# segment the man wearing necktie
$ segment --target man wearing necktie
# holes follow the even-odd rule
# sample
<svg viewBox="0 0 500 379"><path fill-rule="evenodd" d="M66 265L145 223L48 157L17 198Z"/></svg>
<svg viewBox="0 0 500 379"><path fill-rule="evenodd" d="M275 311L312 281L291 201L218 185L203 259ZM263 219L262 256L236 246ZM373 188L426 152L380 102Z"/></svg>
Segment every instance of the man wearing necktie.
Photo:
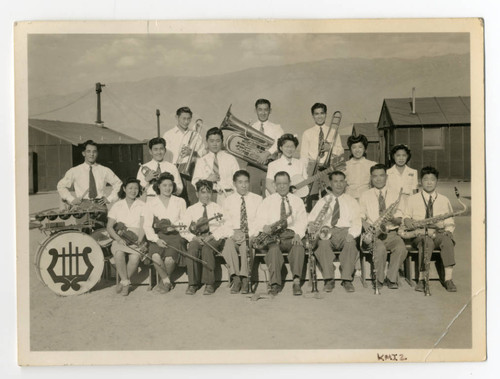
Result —
<svg viewBox="0 0 500 379"><path fill-rule="evenodd" d="M399 268L406 258L408 253L404 242L397 232L397 230L402 221L403 211L401 208L402 204L399 202L399 207L385 225L388 234L382 234L373 237L371 248L373 249L373 260L377 274L378 284L379 289L385 282L389 289L398 289L398 274ZM370 170L372 188L362 193L360 199L361 218L365 220L371 225L373 224L383 215L387 208L397 201L399 194L395 189L386 186L387 176L385 164L375 164ZM390 251L390 261L385 275L387 256Z"/></svg>
<svg viewBox="0 0 500 379"><path fill-rule="evenodd" d="M324 291L331 292L335 286L334 275L335 268L332 263L334 259L334 250L341 250L340 254L341 278L344 289L348 292L355 292L352 282L355 269L355 264L358 257L358 252L355 239L360 235L361 229L361 222L359 206L356 200L350 196L344 193L346 185L345 174L340 171L333 171L329 176L330 185L332 189L332 193L323 198L318 201L309 215L308 220L310 223L314 223L324 206L329 196L332 196L330 205L327 213L321 222L321 226L328 226L331 230L331 236L329 240L318 240L315 255L322 271L325 282Z"/></svg>
<svg viewBox="0 0 500 379"><path fill-rule="evenodd" d="M303 201L298 197L290 193L290 177L288 173L284 171L276 173L274 180L276 189L275 193L265 198L262 203L257 212L259 228L262 232L269 235L273 235L271 225L281 220L286 219L287 223L287 229L280 233L278 242L270 245L261 250L266 251L265 261L268 267L270 275L271 291L271 295L276 295L282 290L283 280L281 273L284 262L283 253L287 253L293 280L293 285L292 290L294 295L302 295L300 283L302 275L305 256L304 248L302 242L307 225L307 216Z"/></svg>
<svg viewBox="0 0 500 379"><path fill-rule="evenodd" d="M252 240L257 234L256 221L257 211L262 201L262 197L249 191L250 187L249 183L250 177L249 173L244 170L239 170L233 176L236 193L231 194L226 200L224 204L224 214L226 218L225 226L226 232L224 236L226 239L222 253L227 264L232 285L230 290L231 294L236 294L240 292L243 294L249 293L249 278L251 274L251 268L248 264L248 253L250 253L250 265L253 260Z"/></svg>
<svg viewBox="0 0 500 379"><path fill-rule="evenodd" d="M423 191L410 196L405 212L404 224L410 231L415 229L415 222L421 220L435 217L453 212L453 209L448 198L440 193L436 191L439 174L438 170L433 167L428 166L421 169L420 175ZM412 240L412 244L419 249L419 253L431 255L434 249L439 249L445 272L444 286L448 292L456 292L457 289L452 279L453 268L455 264L454 249L455 244L453 234L455 227L454 218L450 217L429 226L426 234L424 229L418 230L419 234ZM419 279L415 290L420 292L424 291L423 272L420 272Z"/></svg>

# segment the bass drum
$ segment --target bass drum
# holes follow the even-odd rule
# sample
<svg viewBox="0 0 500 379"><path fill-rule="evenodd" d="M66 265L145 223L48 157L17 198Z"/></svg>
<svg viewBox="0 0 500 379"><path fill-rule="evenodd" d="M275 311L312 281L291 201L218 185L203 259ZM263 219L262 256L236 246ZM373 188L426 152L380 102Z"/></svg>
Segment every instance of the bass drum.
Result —
<svg viewBox="0 0 500 379"><path fill-rule="evenodd" d="M61 296L69 296L82 294L91 290L100 279L104 268L104 256L100 245L90 235L77 231L64 231L48 237L41 245L36 255L35 265L37 274L40 280L54 292Z"/></svg>

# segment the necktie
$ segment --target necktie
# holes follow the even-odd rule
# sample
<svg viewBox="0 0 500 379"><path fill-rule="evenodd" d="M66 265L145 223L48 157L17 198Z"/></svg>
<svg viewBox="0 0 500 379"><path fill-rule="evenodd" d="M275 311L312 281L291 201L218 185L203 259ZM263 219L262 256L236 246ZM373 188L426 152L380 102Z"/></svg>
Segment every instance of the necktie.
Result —
<svg viewBox="0 0 500 379"><path fill-rule="evenodd" d="M206 219L208 219L207 206L206 204L203 204L204 209L203 211L203 215L202 217ZM210 229L208 224L207 223L208 231L209 233L210 231Z"/></svg>
<svg viewBox="0 0 500 379"><path fill-rule="evenodd" d="M280 210L280 220L286 220L287 218L285 203L286 196L282 196L282 200Z"/></svg>
<svg viewBox="0 0 500 379"><path fill-rule="evenodd" d="M161 173L160 162L158 162L156 171L159 175Z"/></svg>
<svg viewBox="0 0 500 379"><path fill-rule="evenodd" d="M378 201L379 205L379 215L380 215L386 210L386 206L385 199L382 194L382 191L379 191Z"/></svg>
<svg viewBox="0 0 500 379"><path fill-rule="evenodd" d="M337 197L335 200L335 202L332 217L331 221L331 225L332 227L336 226L337 223L340 218L340 209L338 199Z"/></svg>
<svg viewBox="0 0 500 379"><path fill-rule="evenodd" d="M322 146L323 146L324 140L324 133L321 125L320 127L319 140L318 147L318 151L319 153ZM323 153L321 153L320 156L323 156Z"/></svg>
<svg viewBox="0 0 500 379"><path fill-rule="evenodd" d="M93 176L92 166L89 166L89 188L88 195L90 199L93 199L97 197L97 189L94 174Z"/></svg>
<svg viewBox="0 0 500 379"><path fill-rule="evenodd" d="M241 196L241 200L242 200L241 204L240 213L240 229L243 233L248 234L248 219L247 214L246 205L245 201L244 196Z"/></svg>
<svg viewBox="0 0 500 379"><path fill-rule="evenodd" d="M429 196L429 200L427 204L426 213L425 219L426 218L432 218L433 216L433 201L432 196Z"/></svg>
<svg viewBox="0 0 500 379"><path fill-rule="evenodd" d="M217 176L219 176L219 165L217 155L217 153L214 153L213 170L214 174Z"/></svg>
<svg viewBox="0 0 500 379"><path fill-rule="evenodd" d="M260 130L263 134L264 132L264 124L262 121L261 124Z"/></svg>

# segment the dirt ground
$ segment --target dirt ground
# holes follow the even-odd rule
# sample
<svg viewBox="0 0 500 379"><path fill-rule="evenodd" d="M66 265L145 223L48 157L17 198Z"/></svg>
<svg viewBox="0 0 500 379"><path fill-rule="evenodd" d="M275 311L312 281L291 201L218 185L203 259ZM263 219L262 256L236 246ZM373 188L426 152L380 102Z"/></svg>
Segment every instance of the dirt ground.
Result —
<svg viewBox="0 0 500 379"><path fill-rule="evenodd" d="M194 296L185 296L186 283L179 283L170 294L161 295L153 291L148 293L146 285L135 287L127 298L115 294L113 280L103 280L88 294L70 297L58 297L36 277L34 259L39 243L46 237L36 229L30 231L30 327L32 351L123 350L267 349L433 348L471 348L470 269L471 258L470 231L470 216L456 217L456 267L454 273L454 281L458 288L458 293L448 293L437 280L431 281L432 297L426 297L412 288L402 279L399 290L389 290L384 286L381 296L375 296L371 287L363 288L358 277L354 283L357 292L351 294L345 293L338 280L336 288L322 299L292 296L289 281L281 294L275 298L252 301L244 295L231 295L224 281L213 296L203 296L201 290ZM57 193L30 195L30 213L57 206ZM453 186L457 185L470 206L470 183L441 183L441 191L451 198ZM310 290L306 282L303 287L304 293ZM461 315L452 323L453 318L463 309ZM458 209L458 204L454 199L453 206ZM263 291L263 283L258 290Z"/></svg>

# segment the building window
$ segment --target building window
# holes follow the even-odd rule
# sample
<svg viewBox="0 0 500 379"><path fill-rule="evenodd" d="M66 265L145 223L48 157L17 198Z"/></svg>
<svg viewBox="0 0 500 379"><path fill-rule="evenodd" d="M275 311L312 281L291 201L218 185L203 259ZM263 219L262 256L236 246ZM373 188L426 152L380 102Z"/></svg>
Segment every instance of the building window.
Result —
<svg viewBox="0 0 500 379"><path fill-rule="evenodd" d="M444 144L443 141L443 129L440 127L423 127L423 149L443 149Z"/></svg>

